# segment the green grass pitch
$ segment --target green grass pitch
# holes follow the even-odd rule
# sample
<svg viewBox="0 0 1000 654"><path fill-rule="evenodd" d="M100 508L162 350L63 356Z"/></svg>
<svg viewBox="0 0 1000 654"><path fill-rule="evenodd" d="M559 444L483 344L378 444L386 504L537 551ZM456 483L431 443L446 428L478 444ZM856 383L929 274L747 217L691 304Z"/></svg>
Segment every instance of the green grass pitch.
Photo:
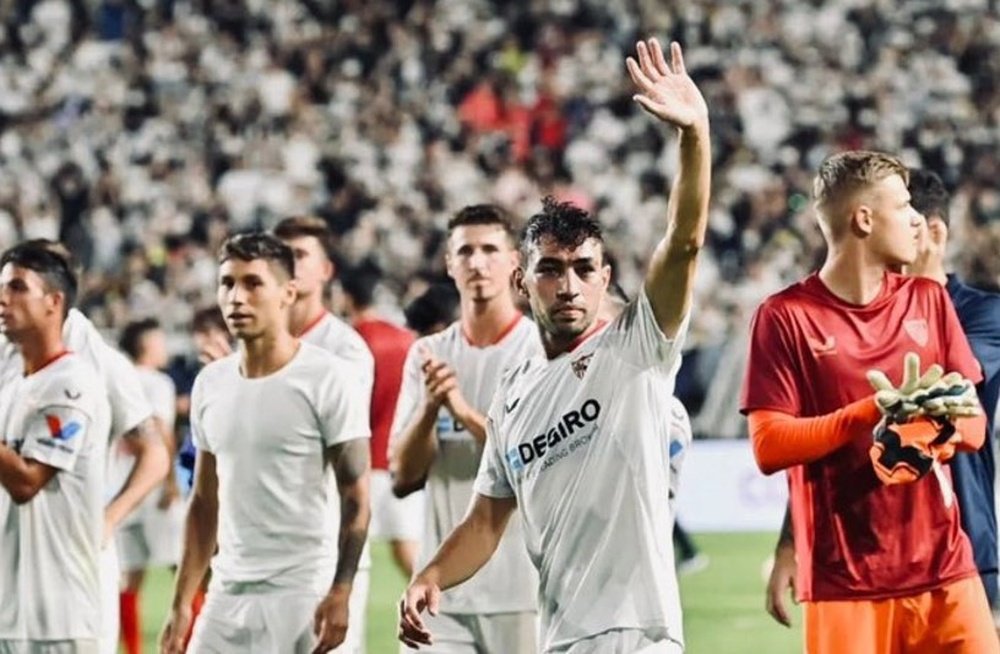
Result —
<svg viewBox="0 0 1000 654"><path fill-rule="evenodd" d="M684 610L687 654L791 654L801 651L801 617L796 607L793 630L776 625L763 610L764 582L761 577L761 565L773 548L775 534L701 534L694 539L712 561L706 570L681 578L681 593ZM372 549L373 562L366 640L369 654L397 653L395 608L405 582L393 566L387 546L375 544ZM168 570L154 570L149 576L143 598L143 627L147 654L156 652L156 639L168 604L172 581Z"/></svg>

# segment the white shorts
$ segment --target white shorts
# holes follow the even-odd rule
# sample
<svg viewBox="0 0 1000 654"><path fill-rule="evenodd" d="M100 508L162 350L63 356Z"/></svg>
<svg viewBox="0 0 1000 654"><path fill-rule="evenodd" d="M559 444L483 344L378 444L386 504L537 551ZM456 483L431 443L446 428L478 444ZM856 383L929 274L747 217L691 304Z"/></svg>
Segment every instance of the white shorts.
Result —
<svg viewBox="0 0 1000 654"><path fill-rule="evenodd" d="M210 588L203 608L196 621L188 653L193 654L268 653L309 654L315 645L313 622L315 610L324 595L318 593L295 591L278 591L266 593L231 594ZM334 652L341 654L364 654L365 611L369 584L369 571L359 570L355 578L349 602L349 625L345 641Z"/></svg>
<svg viewBox="0 0 1000 654"><path fill-rule="evenodd" d="M672 640L652 641L643 630L635 629L615 629L573 643L563 648L546 650L554 654L683 654L684 648L679 642Z"/></svg>
<svg viewBox="0 0 1000 654"><path fill-rule="evenodd" d="M98 641L93 639L77 639L74 640L34 641L18 640L0 640L0 654L98 654Z"/></svg>
<svg viewBox="0 0 1000 654"><path fill-rule="evenodd" d="M433 645L420 647L421 652L427 654L473 654L501 652L522 653L537 652L538 619L536 612L512 612L491 614L440 614L434 617L424 612L422 616L425 625L432 634ZM410 654L413 650L401 644L399 654Z"/></svg>
<svg viewBox="0 0 1000 654"><path fill-rule="evenodd" d="M183 540L183 527L185 519L185 507L183 501L175 501L166 511L162 510L155 506L155 502L149 506L144 506L139 516L129 524L120 528L116 534L116 540L120 553L122 571L127 572L137 571L153 566L175 566L179 564Z"/></svg>
<svg viewBox="0 0 1000 654"><path fill-rule="evenodd" d="M371 517L368 534L372 540L389 541L401 540L420 541L424 531L425 491L421 490L413 493L402 499L393 496L391 474L385 470L372 470L370 479Z"/></svg>
<svg viewBox="0 0 1000 654"><path fill-rule="evenodd" d="M101 552L100 561L101 607L101 630L99 648L100 654L117 654L119 637L119 607L120 575L119 562L115 543L113 538Z"/></svg>

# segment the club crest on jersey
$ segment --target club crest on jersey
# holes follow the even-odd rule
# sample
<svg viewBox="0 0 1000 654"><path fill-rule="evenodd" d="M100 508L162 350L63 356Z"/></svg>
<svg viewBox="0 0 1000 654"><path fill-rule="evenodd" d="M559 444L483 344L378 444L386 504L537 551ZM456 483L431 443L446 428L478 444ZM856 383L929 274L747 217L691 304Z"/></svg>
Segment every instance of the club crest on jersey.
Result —
<svg viewBox="0 0 1000 654"><path fill-rule="evenodd" d="M922 347L926 346L929 340L929 329L926 319L911 319L904 321L903 326L905 331L916 343Z"/></svg>
<svg viewBox="0 0 1000 654"><path fill-rule="evenodd" d="M583 379L594 355L594 353L590 353L579 358L571 362L571 370L578 379Z"/></svg>
<svg viewBox="0 0 1000 654"><path fill-rule="evenodd" d="M82 427L80 423L73 421L63 425L58 416L50 415L46 415L45 418L51 437L56 440L69 441L78 434Z"/></svg>

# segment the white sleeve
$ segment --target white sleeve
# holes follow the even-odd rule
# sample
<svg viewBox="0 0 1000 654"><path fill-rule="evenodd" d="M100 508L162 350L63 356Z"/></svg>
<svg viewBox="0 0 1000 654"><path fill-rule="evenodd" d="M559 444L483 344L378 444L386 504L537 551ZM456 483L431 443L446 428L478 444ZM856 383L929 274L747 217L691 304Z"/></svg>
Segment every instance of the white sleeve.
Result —
<svg viewBox="0 0 1000 654"><path fill-rule="evenodd" d="M207 436L204 432L202 423L203 399L203 380L205 368L196 376L191 395L190 416L189 414L191 436L192 442L197 450L212 453L212 449L209 444Z"/></svg>
<svg viewBox="0 0 1000 654"><path fill-rule="evenodd" d="M316 412L320 422L320 430L325 448L351 440L370 438L369 401L366 401L365 389L332 368L324 377L316 394L317 400Z"/></svg>
<svg viewBox="0 0 1000 654"><path fill-rule="evenodd" d="M486 418L486 429L487 435L483 453L474 485L475 492L484 496L496 498L507 498L515 496L514 488L508 475L506 456L502 451L503 441L497 430L501 423L500 419L503 413L503 385L499 391L495 394Z"/></svg>
<svg viewBox="0 0 1000 654"><path fill-rule="evenodd" d="M643 368L656 367L672 373L679 367L683 342L688 328L690 313L685 316L674 338L670 339L665 336L656 320L652 307L644 288L607 329L606 337L610 346L616 349L621 357L633 365Z"/></svg>
<svg viewBox="0 0 1000 654"><path fill-rule="evenodd" d="M122 353L102 341L97 347L103 348L100 354L103 362L102 370L111 410L111 437L118 437L130 431L152 415L152 408L144 393L141 380L132 363Z"/></svg>
<svg viewBox="0 0 1000 654"><path fill-rule="evenodd" d="M157 374L146 387L147 398L151 404L154 415L163 421L168 431L173 432L176 418L176 390L172 380L167 375Z"/></svg>
<svg viewBox="0 0 1000 654"><path fill-rule="evenodd" d="M19 436L24 438L20 453L22 457L32 459L63 471L71 471L75 465L79 453L86 448L88 441L95 436L89 432L91 421L87 414L76 402L70 404L64 399L60 398L57 403L47 404L42 399L42 405L33 411L26 421L24 434Z"/></svg>
<svg viewBox="0 0 1000 654"><path fill-rule="evenodd" d="M423 346L425 342L421 339L411 344L404 365L400 390L390 432L390 448L399 438L406 427L413 419L424 400L424 385L419 352L419 347Z"/></svg>

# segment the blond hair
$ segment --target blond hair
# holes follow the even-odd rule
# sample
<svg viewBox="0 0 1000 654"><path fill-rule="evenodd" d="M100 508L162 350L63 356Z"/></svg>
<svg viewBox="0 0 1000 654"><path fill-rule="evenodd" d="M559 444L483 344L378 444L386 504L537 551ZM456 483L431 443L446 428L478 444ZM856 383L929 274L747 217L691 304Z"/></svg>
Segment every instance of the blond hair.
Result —
<svg viewBox="0 0 1000 654"><path fill-rule="evenodd" d="M844 226L832 221L831 209L838 208L841 202L859 191L864 190L887 178L898 174L907 185L909 180L908 170L899 159L885 153L859 150L834 154L823 161L813 182L813 193L817 214L823 224L832 229L835 234L841 232Z"/></svg>

